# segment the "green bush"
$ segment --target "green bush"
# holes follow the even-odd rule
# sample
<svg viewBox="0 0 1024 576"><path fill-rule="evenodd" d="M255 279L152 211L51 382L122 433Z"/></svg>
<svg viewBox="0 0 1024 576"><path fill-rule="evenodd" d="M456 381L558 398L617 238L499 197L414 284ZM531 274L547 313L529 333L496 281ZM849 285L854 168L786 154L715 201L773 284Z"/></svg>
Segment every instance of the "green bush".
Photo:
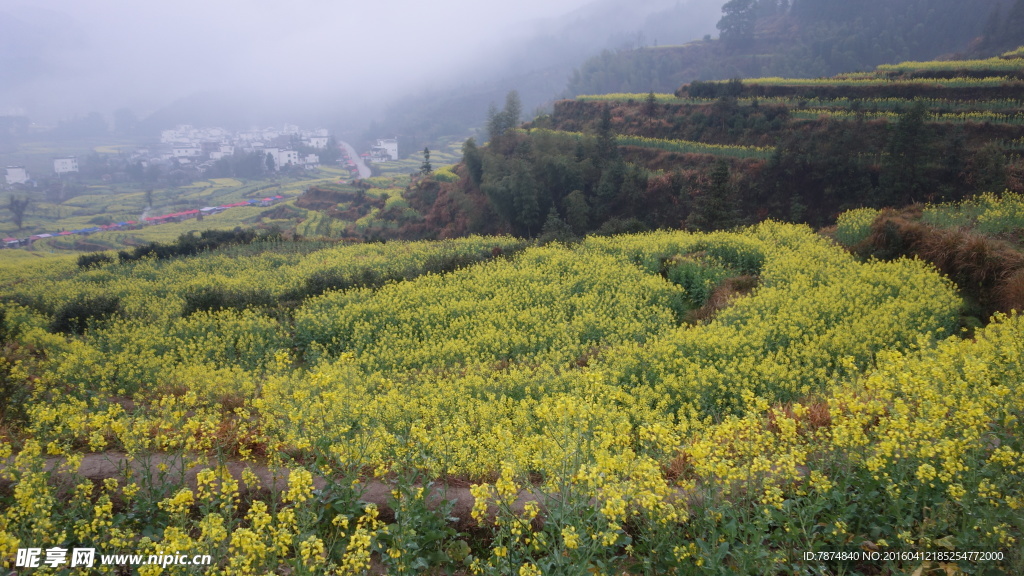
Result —
<svg viewBox="0 0 1024 576"><path fill-rule="evenodd" d="M852 247L864 241L870 233L871 227L878 215L878 210L870 208L859 208L842 213L837 220L837 225L835 235L837 241L841 244L847 247Z"/></svg>
<svg viewBox="0 0 1024 576"><path fill-rule="evenodd" d="M225 309L243 309L251 307L267 307L275 305L276 301L272 294L267 290L255 288L246 290L234 290L217 287L198 287L185 292L185 304L182 315L187 316L198 311L213 311Z"/></svg>
<svg viewBox="0 0 1024 576"><path fill-rule="evenodd" d="M89 253L80 255L77 260L77 264L79 268L85 268L96 267L114 262L114 258L104 253L98 252L96 253Z"/></svg>
<svg viewBox="0 0 1024 576"><path fill-rule="evenodd" d="M686 298L691 308L699 308L707 302L714 288L726 278L733 274L725 267L715 263L686 258L678 257L667 262L666 279L684 288L686 292Z"/></svg>
<svg viewBox="0 0 1024 576"><path fill-rule="evenodd" d="M106 295L98 296L80 296L60 306L54 315L49 327L52 333L82 334L92 322L120 313L120 301L118 297Z"/></svg>

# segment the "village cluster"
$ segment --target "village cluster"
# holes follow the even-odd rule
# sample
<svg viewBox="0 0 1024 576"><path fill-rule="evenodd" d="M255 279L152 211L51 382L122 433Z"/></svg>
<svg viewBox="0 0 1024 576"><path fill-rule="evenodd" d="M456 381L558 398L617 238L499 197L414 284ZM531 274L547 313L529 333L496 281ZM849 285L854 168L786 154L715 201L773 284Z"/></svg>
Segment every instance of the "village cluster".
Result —
<svg viewBox="0 0 1024 576"><path fill-rule="evenodd" d="M303 154L294 149L297 143L306 148L325 149L329 143L328 129L301 130L297 125L285 124L283 129L255 129L233 133L221 128L195 128L190 125L180 125L175 129L161 131L161 144L170 146L170 153L165 153L167 159L173 159L185 165L195 162L201 168L209 166L217 160L235 154L237 150L244 153L260 153L269 154L273 160L273 168L277 170L290 165L294 166L317 167L320 162L319 154Z"/></svg>
<svg viewBox="0 0 1024 576"><path fill-rule="evenodd" d="M281 129L267 128L234 132L218 127L198 127L183 125L161 132L159 145L154 147L138 147L122 158L125 165L140 165L142 169L158 166L191 173L196 177L205 173L218 161L237 154L258 154L265 158L266 169L277 171L291 167L314 168L320 165L320 155L310 150L326 150L332 143L326 128L308 130L286 123ZM270 206L283 200L282 195L177 212L79 229L39 233L24 238L6 237L0 244L1 248L17 248L32 245L35 241L58 236L85 235L112 230L131 230L142 226L173 222L213 215L230 208L245 206ZM41 178L62 180L77 177L86 167L81 167L77 156L53 157L53 172ZM379 139L369 152L361 155L363 160L370 162L386 162L398 159L398 139ZM5 177L7 187L35 187L37 182L26 166L7 166ZM341 150L341 162L357 176L356 164L346 151Z"/></svg>
<svg viewBox="0 0 1024 576"><path fill-rule="evenodd" d="M191 125L180 125L173 129L163 130L160 135L160 145L156 150L146 147L136 148L127 159L130 164L141 163L143 168L148 168L151 163L204 173L218 160L240 153L258 153L269 154L272 160L267 163L268 168L278 171L289 166L313 168L320 164L320 154L308 153L310 149L326 149L330 140L327 128L301 129L296 125L286 124L281 129L273 128L256 129L234 132L221 128L197 128ZM36 182L25 166L6 166L5 182L7 186L19 185L34 186ZM80 173L79 159L73 156L53 158L53 175L60 177Z"/></svg>

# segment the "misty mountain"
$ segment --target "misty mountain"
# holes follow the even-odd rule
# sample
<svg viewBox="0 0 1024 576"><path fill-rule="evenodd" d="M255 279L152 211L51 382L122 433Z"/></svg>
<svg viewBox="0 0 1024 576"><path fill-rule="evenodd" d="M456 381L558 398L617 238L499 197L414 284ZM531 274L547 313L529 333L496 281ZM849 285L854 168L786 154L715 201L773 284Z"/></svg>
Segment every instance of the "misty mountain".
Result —
<svg viewBox="0 0 1024 576"><path fill-rule="evenodd" d="M602 50L626 50L650 43L676 43L698 38L712 32L720 13L720 0L642 0L626 3L616 0L598 0L558 18L537 22L518 37L492 49L460 75L461 81L454 85L428 90L396 100L387 109L382 119L371 125L365 136L367 140L387 135L396 135L404 142L400 150L407 151L418 150L440 136L466 133L472 128L484 125L489 104L502 102L508 90L517 90L528 114L562 96L571 74L585 59Z"/></svg>
<svg viewBox="0 0 1024 576"><path fill-rule="evenodd" d="M118 109L138 118L139 136L179 123L214 124L231 127L288 122L325 125L339 132L363 131L374 117L379 121L367 138L396 134L420 144L483 124L489 102L501 102L509 89L519 89L527 113L561 94L572 70L601 49L621 50L654 43L675 43L712 33L722 0L534 0L497 4L460 0L443 0L430 4L399 0L384 13L349 3L297 0L287 6L261 1L245 7L194 0L142 6L128 0L108 0L102 3L69 3L64 0L10 0L0 11L0 112L27 115L36 125L66 127L100 114L110 126Z"/></svg>

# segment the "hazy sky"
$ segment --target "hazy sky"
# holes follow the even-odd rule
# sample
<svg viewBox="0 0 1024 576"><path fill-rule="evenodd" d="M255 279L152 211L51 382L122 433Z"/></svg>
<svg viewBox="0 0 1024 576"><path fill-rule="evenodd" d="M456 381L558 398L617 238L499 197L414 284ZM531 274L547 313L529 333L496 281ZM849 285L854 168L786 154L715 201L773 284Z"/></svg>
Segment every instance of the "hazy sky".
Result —
<svg viewBox="0 0 1024 576"><path fill-rule="evenodd" d="M486 56L504 53L514 37L521 47L530 34L570 29L575 36L593 34L596 46L618 32L607 25L639 26L645 12L672 5L678 0L433 0L394 0L379 2L344 0L175 0L159 2L140 0L0 0L0 114L23 113L38 123L50 124L98 110L109 118L113 110L127 106L141 118L181 98L207 91L225 96L231 106L277 110L290 107L303 110L340 109L367 111L420 89L470 84L489 69L480 62ZM717 5L722 0L681 0L695 4ZM503 62L498 56L492 69L500 69ZM602 22L590 16L604 13Z"/></svg>
<svg viewBox="0 0 1024 576"><path fill-rule="evenodd" d="M177 0L157 3L134 0L0 0L0 65L6 66L0 87L0 113L21 107L28 113L71 115L98 109L105 112L126 104L143 114L178 97L202 90L227 90L275 96L309 95L314 93L386 95L430 77L458 68L529 20L555 16L585 4L588 0L517 0L513 2L484 2L477 0L359 2L348 0Z"/></svg>

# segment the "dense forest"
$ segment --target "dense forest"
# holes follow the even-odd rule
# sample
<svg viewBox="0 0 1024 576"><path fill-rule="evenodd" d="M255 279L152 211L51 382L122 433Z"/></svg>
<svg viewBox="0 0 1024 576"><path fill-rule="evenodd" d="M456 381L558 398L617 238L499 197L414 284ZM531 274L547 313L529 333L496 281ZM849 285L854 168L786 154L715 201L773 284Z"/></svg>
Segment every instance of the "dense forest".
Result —
<svg viewBox="0 0 1024 576"><path fill-rule="evenodd" d="M574 72L566 92L569 96L615 92L670 91L689 81L764 76L814 77L870 69L879 64L928 59L945 54L995 55L1024 43L1024 5L1023 1L980 0L968 3L951 0L924 2L913 0L869 0L858 2L825 0L732 0L723 5L719 40L706 39L681 46L654 47L604 52L588 60Z"/></svg>

